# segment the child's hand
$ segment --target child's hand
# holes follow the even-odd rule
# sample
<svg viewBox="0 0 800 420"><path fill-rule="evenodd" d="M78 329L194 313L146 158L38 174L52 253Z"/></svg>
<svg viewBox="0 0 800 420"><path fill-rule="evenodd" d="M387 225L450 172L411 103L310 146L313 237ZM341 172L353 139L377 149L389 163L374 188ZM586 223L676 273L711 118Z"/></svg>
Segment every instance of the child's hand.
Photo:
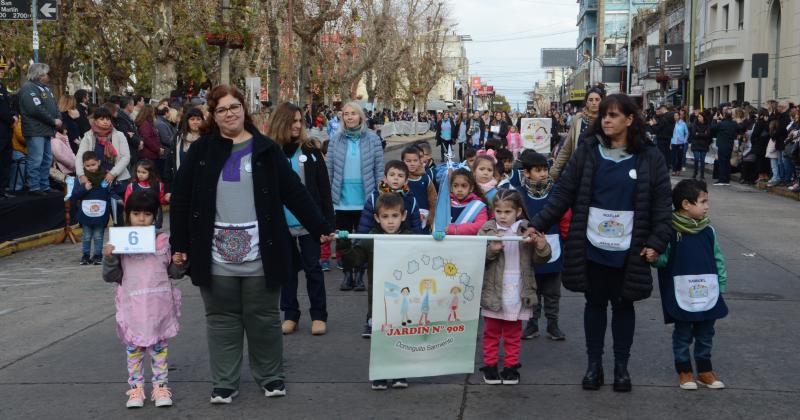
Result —
<svg viewBox="0 0 800 420"><path fill-rule="evenodd" d="M90 190L92 189L92 185L90 181L89 183L88 181L84 183L84 186L86 190Z"/></svg>
<svg viewBox="0 0 800 420"><path fill-rule="evenodd" d="M657 261L660 255L653 249L648 247L644 247L646 248L643 248L640 255L644 257L647 262L652 264L653 263Z"/></svg>
<svg viewBox="0 0 800 420"><path fill-rule="evenodd" d="M502 241L489 241L489 249L493 251L498 251L502 250L504 246Z"/></svg>
<svg viewBox="0 0 800 420"><path fill-rule="evenodd" d="M115 249L114 245L113 245L109 243L105 245L104 245L102 253L104 257L110 257Z"/></svg>
<svg viewBox="0 0 800 420"><path fill-rule="evenodd" d="M547 241L545 235L542 233L538 232L534 232L532 236L532 240L537 250L541 250L545 249L547 245Z"/></svg>
<svg viewBox="0 0 800 420"><path fill-rule="evenodd" d="M170 202L171 198L171 193L166 193L164 196L164 200L168 203Z"/></svg>
<svg viewBox="0 0 800 420"><path fill-rule="evenodd" d="M185 253L179 252L177 252L173 254L172 259L173 263L177 266L183 266L188 260L188 255Z"/></svg>

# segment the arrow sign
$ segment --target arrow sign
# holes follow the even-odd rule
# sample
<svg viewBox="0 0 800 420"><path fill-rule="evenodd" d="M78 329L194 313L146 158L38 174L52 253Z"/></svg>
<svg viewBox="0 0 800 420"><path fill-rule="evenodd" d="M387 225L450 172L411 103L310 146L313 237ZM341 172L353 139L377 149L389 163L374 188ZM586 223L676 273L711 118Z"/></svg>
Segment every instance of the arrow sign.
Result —
<svg viewBox="0 0 800 420"><path fill-rule="evenodd" d="M41 14L47 19L51 18L55 18L55 17L57 13L57 9L50 3L45 3L40 9Z"/></svg>
<svg viewBox="0 0 800 420"><path fill-rule="evenodd" d="M5 20L32 20L31 7L32 9L32 0L0 0L0 21ZM37 12L37 20L54 21L58 19L57 1L51 0L44 3Z"/></svg>

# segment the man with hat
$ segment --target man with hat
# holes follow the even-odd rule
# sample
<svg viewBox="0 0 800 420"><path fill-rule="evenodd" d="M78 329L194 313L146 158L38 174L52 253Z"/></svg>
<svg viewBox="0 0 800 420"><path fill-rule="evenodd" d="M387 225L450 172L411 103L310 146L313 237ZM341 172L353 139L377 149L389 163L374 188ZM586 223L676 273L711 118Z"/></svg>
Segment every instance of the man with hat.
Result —
<svg viewBox="0 0 800 420"><path fill-rule="evenodd" d="M8 66L3 57L0 57L0 200L8 197L11 195L6 193L12 160L12 147L13 127L16 117L12 109L11 102L12 98L3 82Z"/></svg>

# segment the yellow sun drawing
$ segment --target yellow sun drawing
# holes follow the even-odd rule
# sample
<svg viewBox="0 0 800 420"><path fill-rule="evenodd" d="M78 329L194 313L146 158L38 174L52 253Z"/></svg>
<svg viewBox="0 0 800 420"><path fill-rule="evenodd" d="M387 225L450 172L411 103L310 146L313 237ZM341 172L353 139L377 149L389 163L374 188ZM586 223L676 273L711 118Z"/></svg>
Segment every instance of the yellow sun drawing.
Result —
<svg viewBox="0 0 800 420"><path fill-rule="evenodd" d="M444 272L446 276L453 277L458 273L458 269L456 265L455 264L451 262L447 262L444 266Z"/></svg>

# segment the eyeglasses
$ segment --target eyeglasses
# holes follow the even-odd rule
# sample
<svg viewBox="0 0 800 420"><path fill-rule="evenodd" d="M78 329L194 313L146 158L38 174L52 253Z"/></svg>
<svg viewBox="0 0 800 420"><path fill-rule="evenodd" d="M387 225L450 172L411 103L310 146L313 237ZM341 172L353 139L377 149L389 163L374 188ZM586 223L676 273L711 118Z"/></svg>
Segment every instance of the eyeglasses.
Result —
<svg viewBox="0 0 800 420"><path fill-rule="evenodd" d="M229 112L235 116L241 113L243 109L243 105L239 103L234 103L227 107L217 107L214 111L214 115L218 117L223 117Z"/></svg>

